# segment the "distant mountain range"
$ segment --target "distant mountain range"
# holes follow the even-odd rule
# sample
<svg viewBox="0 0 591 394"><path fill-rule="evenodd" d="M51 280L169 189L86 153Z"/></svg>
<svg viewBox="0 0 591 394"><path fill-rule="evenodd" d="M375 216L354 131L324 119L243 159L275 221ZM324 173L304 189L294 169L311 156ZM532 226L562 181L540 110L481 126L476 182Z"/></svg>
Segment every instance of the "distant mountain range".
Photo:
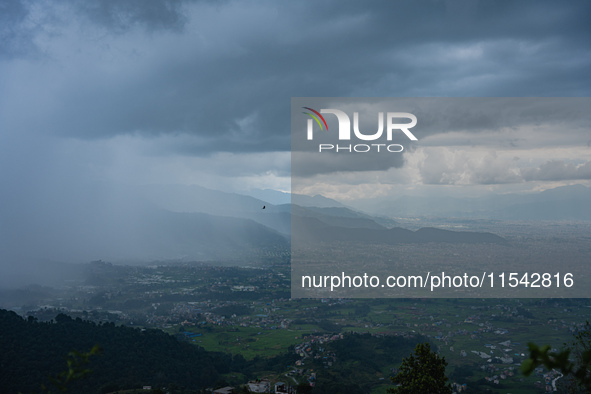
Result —
<svg viewBox="0 0 591 394"><path fill-rule="evenodd" d="M386 201L380 200L367 200L359 203L354 206L370 214L378 214L393 217L433 216L444 217L456 217L509 220L591 220L591 188L580 185L575 185L556 188L537 193L492 195L478 198L460 198L436 196L404 196Z"/></svg>
<svg viewBox="0 0 591 394"><path fill-rule="evenodd" d="M294 225L292 235L292 241L307 244L318 242L361 242L367 244L381 244L390 245L402 243L428 243L432 242L455 243L467 243L472 244L477 243L508 244L505 239L492 233L484 232L453 231L434 228L423 228L413 231L398 227L388 229L384 228L356 228L331 226L317 219L309 217L295 217L291 218Z"/></svg>
<svg viewBox="0 0 591 394"><path fill-rule="evenodd" d="M145 186L141 190L142 195L156 205L169 211L189 213L197 212L226 217L249 219L275 230L287 237L291 234L291 216L314 217L329 225L347 227L382 229L396 225L394 221L382 218L377 218L347 208L336 201L319 196L311 197L298 195L293 197L293 203L276 205L250 196L213 190L198 186L187 186L175 185L169 186ZM317 202L320 206L310 205Z"/></svg>
<svg viewBox="0 0 591 394"><path fill-rule="evenodd" d="M32 269L25 263L34 261L85 262L99 259L119 263L147 263L166 260L185 261L227 259L248 264L264 251L289 250L293 228L295 241L311 242L315 241L354 240L384 244L440 242L453 243L505 243L502 238L490 233L459 232L429 228L412 231L401 228L397 222L384 216L389 210L383 209L375 216L349 208L335 201L319 196L310 197L294 196L291 204L274 204L250 196L213 190L198 186L161 185L133 188L109 185L89 185L82 190L66 194L49 191L45 206L36 210L10 211L0 206L0 246L0 258L20 263L0 267L0 285L10 282L21 271L22 277ZM556 191L544 193L546 200L534 199L521 208L517 204L513 207L522 216L527 216L528 212L547 209L544 204L553 204L560 198L568 198ZM427 206L430 200L408 199L407 206L413 205L417 214L420 207ZM583 204L564 206L564 210L576 210ZM585 188L577 195L583 200L589 191ZM384 206L392 209L399 207L398 203ZM503 213L509 217L512 211L507 208ZM590 212L583 212L578 217L588 216Z"/></svg>
<svg viewBox="0 0 591 394"><path fill-rule="evenodd" d="M327 208L336 207L346 207L343 204L335 200L320 195L310 196L295 194L268 189L255 189L245 192L245 194L275 205L291 204L291 203L302 206L309 207Z"/></svg>
<svg viewBox="0 0 591 394"><path fill-rule="evenodd" d="M304 196L294 196L292 204L274 205L250 196L211 190L196 186L175 186L168 190L160 186L143 190L152 202L163 204L168 209L180 209L192 212L208 212L213 214L253 220L282 234L286 237L293 236L295 241L310 242L314 241L357 240L376 243L418 243L435 242L458 243L505 243L505 239L490 233L460 232L430 228L425 228L415 232L398 227L398 223L393 220L382 217L376 217L350 209L335 201L319 196L308 198ZM308 205L318 201L322 207L304 206L293 203L294 200ZM170 198L168 193L174 193ZM293 234L294 229L298 234Z"/></svg>

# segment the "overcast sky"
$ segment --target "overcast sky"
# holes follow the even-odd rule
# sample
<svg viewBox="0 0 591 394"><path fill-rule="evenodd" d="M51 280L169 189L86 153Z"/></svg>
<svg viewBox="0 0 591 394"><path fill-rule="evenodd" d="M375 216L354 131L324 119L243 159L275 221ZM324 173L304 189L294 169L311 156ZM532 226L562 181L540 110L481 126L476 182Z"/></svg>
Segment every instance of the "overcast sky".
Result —
<svg viewBox="0 0 591 394"><path fill-rule="evenodd" d="M290 189L290 98L295 97L575 97L591 96L591 3L584 1L415 1L411 2L329 1L166 1L162 0L42 1L0 0L0 181L5 207L42 210L47 199L58 198L87 185L194 184L226 190L261 188ZM498 128L480 132L481 125L457 130L447 129L419 138L419 144L387 170L343 173L336 184L328 182L329 174L319 174L310 180L310 193L320 192L344 200L384 194L431 190L435 186L481 192L528 191L575 183L588 185L591 178L589 119L561 135L549 130L522 130L526 143L507 145L509 138Z"/></svg>

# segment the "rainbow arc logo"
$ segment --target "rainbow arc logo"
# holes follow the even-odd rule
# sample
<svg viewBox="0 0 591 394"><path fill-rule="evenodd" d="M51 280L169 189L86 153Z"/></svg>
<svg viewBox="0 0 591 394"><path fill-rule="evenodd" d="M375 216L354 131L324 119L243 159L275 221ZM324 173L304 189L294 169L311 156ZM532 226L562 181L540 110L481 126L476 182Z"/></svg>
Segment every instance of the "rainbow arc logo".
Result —
<svg viewBox="0 0 591 394"><path fill-rule="evenodd" d="M319 111L309 107L300 107L308 111L302 113L310 117L307 120L307 140L311 142L314 138L314 120L318 125L321 130L328 130L328 126L323 114L331 114L337 117L338 124L338 128L336 137L340 142L351 141L352 137L356 140L363 141L375 141L376 143L372 143L350 144L340 145L332 143L320 143L318 146L318 152L329 151L339 152L341 151L363 153L374 150L378 152L385 151L392 153L402 152L404 149L403 145L388 143L378 143L380 139L384 140L383 135L385 131L385 142L392 141L394 133L398 131L402 132L412 141L418 140L409 129L413 127L417 124L417 119L414 114L403 112L378 112L378 128L376 132L365 133L360 130L359 123L359 112L353 112L353 123L348 114L341 110L324 108ZM400 123L404 119L410 120L410 122Z"/></svg>
<svg viewBox="0 0 591 394"><path fill-rule="evenodd" d="M322 131L323 129L323 128L322 124L318 118L318 117L321 119L325 126L327 131L328 131L328 127L326 122L323 116L317 111L311 108L307 107L301 107L303 108L313 112L315 114L312 114L308 112L302 112L305 114L310 116L317 122L321 129ZM313 115L316 114L317 116Z"/></svg>

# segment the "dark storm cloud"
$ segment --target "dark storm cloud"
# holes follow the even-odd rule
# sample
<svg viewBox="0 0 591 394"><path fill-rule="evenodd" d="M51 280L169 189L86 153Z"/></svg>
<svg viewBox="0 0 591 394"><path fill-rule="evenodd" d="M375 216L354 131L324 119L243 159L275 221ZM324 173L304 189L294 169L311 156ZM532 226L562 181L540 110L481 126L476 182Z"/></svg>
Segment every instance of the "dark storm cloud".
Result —
<svg viewBox="0 0 591 394"><path fill-rule="evenodd" d="M34 33L35 27L27 26L25 22L29 13L26 5L19 1L6 1L0 2L0 61L25 55L35 50L32 42L32 38Z"/></svg>
<svg viewBox="0 0 591 394"><path fill-rule="evenodd" d="M73 4L79 10L82 15L86 15L92 22L102 25L112 33L120 34L131 29L138 24L149 30L169 29L176 30L182 30L186 21L182 8L184 2L173 0L127 0L123 1L115 0L102 0L97 2L79 1Z"/></svg>
<svg viewBox="0 0 591 394"><path fill-rule="evenodd" d="M578 97L562 98L545 97L525 98L503 98L421 98L406 100L412 102L411 111L419 117L421 121L416 128L422 137L453 132L463 132L464 141L453 140L453 145L471 145L476 142L470 139L471 135L479 137L483 134L509 129L514 131L512 143L526 143L527 147L556 144L556 141L545 141L541 138L536 141L527 140L520 129L528 127L534 130L542 126L553 129L556 136L565 135L562 139L562 144L567 145L572 141L578 143L582 134L586 135L591 125L591 116L588 109L591 104L591 99ZM496 138L495 144L499 144L502 139Z"/></svg>
<svg viewBox="0 0 591 394"><path fill-rule="evenodd" d="M589 53L591 4L582 1L568 2L531 1L517 2L428 1L406 2L239 2L107 1L103 2L29 3L5 6L2 54L16 56L15 48L38 47L47 57L44 61L30 60L26 69L12 70L7 74L17 79L10 87L31 96L41 89L52 103L31 120L32 109L25 104L11 115L11 120L26 129L41 127L56 135L87 139L106 138L121 134L156 135L164 133L203 136L198 145L178 147L182 154L205 154L217 151L235 152L289 150L289 98L295 96L573 96L589 94L591 59ZM46 17L41 18L35 7L42 8ZM30 28L40 19L42 28Z"/></svg>

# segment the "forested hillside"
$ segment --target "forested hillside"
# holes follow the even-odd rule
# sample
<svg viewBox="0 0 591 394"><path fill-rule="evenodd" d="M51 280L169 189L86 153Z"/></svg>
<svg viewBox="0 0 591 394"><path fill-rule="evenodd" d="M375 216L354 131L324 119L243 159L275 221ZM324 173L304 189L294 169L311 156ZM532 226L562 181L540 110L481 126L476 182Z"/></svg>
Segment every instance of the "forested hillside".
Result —
<svg viewBox="0 0 591 394"><path fill-rule="evenodd" d="M71 392L102 392L113 391L119 388L137 388L146 385L161 386L171 384L195 389L213 385L222 373L228 372L234 367L243 369L244 358L206 351L197 346L177 341L175 337L158 330L143 330L114 325L113 323L97 324L70 317L62 314L57 316L54 322L38 322L31 318L25 320L13 312L0 310L0 380L4 393L17 393L40 392L41 384L50 385L48 376L55 376L66 369L66 355L73 350L87 352L97 343L102 350L100 355L92 356L87 367L93 371L83 379L71 384Z"/></svg>

